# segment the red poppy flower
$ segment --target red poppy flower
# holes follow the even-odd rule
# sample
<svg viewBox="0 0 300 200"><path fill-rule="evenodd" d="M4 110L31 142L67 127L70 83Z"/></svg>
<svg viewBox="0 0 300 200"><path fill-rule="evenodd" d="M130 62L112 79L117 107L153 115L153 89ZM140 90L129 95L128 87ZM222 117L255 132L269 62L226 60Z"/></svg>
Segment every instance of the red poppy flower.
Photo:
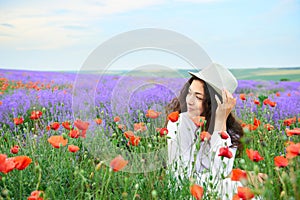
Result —
<svg viewBox="0 0 300 200"><path fill-rule="evenodd" d="M161 128L159 132L161 137L162 137L168 134L168 129L166 128Z"/></svg>
<svg viewBox="0 0 300 200"><path fill-rule="evenodd" d="M286 158L291 159L299 155L300 155L300 143L295 143L297 144L291 143L286 149Z"/></svg>
<svg viewBox="0 0 300 200"><path fill-rule="evenodd" d="M71 128L70 122L66 121L64 122L62 122L62 125L65 129L70 130L74 128Z"/></svg>
<svg viewBox="0 0 300 200"><path fill-rule="evenodd" d="M17 156L12 158L15 164L15 169L22 170L23 170L32 162L31 158L30 158L27 156Z"/></svg>
<svg viewBox="0 0 300 200"><path fill-rule="evenodd" d="M231 151L230 152L229 147L222 147L219 149L219 153L218 156L221 156L229 158L229 159L233 157L233 155Z"/></svg>
<svg viewBox="0 0 300 200"><path fill-rule="evenodd" d="M19 125L23 123L24 121L25 120L21 117L17 118L14 118L13 120L15 125Z"/></svg>
<svg viewBox="0 0 300 200"><path fill-rule="evenodd" d="M276 92L276 96L279 97L280 97L280 93L278 92Z"/></svg>
<svg viewBox="0 0 300 200"><path fill-rule="evenodd" d="M287 96L290 97L291 95L291 93L287 93Z"/></svg>
<svg viewBox="0 0 300 200"><path fill-rule="evenodd" d="M267 100L266 98L263 102L264 105L268 105L270 101L271 100L267 98Z"/></svg>
<svg viewBox="0 0 300 200"><path fill-rule="evenodd" d="M273 130L274 128L274 126L269 124L265 124L264 127L265 128L269 131Z"/></svg>
<svg viewBox="0 0 300 200"><path fill-rule="evenodd" d="M124 160L124 158L120 155L119 155L113 159L110 163L110 166L113 170L114 171L116 172L124 168L128 163L128 161Z"/></svg>
<svg viewBox="0 0 300 200"><path fill-rule="evenodd" d="M60 148L60 145L65 146L66 146L66 145L68 141L68 140L63 138L63 136L55 135L53 137L52 135L49 139L48 137L48 142L55 148Z"/></svg>
<svg viewBox="0 0 300 200"><path fill-rule="evenodd" d="M18 145L14 145L16 146L13 146L10 150L11 153L16 154L17 154L19 150L19 146Z"/></svg>
<svg viewBox="0 0 300 200"><path fill-rule="evenodd" d="M8 158L7 157L5 154L0 154L0 172L4 173L5 174L11 171L15 168L15 163L12 159Z"/></svg>
<svg viewBox="0 0 300 200"><path fill-rule="evenodd" d="M250 131L253 131L257 129L258 127L258 126L251 124L247 124L242 128L247 129Z"/></svg>
<svg viewBox="0 0 300 200"><path fill-rule="evenodd" d="M263 156L262 158L258 151L255 151L251 149L246 149L247 157L248 155L249 159L255 162L258 162L264 159Z"/></svg>
<svg viewBox="0 0 300 200"><path fill-rule="evenodd" d="M221 137L221 138L225 140L229 138L229 135L224 131L223 131L219 132L219 133Z"/></svg>
<svg viewBox="0 0 300 200"><path fill-rule="evenodd" d="M102 119L98 118L96 118L95 121L97 125L103 124L102 123Z"/></svg>
<svg viewBox="0 0 300 200"><path fill-rule="evenodd" d="M141 123L134 123L134 131L138 131L143 132L147 130L147 127L144 122L139 122Z"/></svg>
<svg viewBox="0 0 300 200"><path fill-rule="evenodd" d="M231 199L234 200L240 200L240 196L239 198L238 194L234 194L233 198Z"/></svg>
<svg viewBox="0 0 300 200"><path fill-rule="evenodd" d="M247 175L246 171L242 170L238 168L237 169L233 169L231 175L231 180L234 181L241 181L246 179L247 181Z"/></svg>
<svg viewBox="0 0 300 200"><path fill-rule="evenodd" d="M86 138L86 130L81 130L80 133L80 137L85 138Z"/></svg>
<svg viewBox="0 0 300 200"><path fill-rule="evenodd" d="M89 123L87 122L85 122L79 119L77 119L74 123L75 126L80 130L87 130L89 126Z"/></svg>
<svg viewBox="0 0 300 200"><path fill-rule="evenodd" d="M162 112L158 112L150 109L151 110L147 110L146 117L149 118L155 119L158 118L161 113Z"/></svg>
<svg viewBox="0 0 300 200"><path fill-rule="evenodd" d="M140 141L140 137L132 136L128 139L130 140L129 143L130 144L133 146L138 146L138 145Z"/></svg>
<svg viewBox="0 0 300 200"><path fill-rule="evenodd" d="M190 191L192 196L196 198L197 200L201 200L203 196L204 192L204 191L203 187L200 186L196 184L192 184L194 185L190 186Z"/></svg>
<svg viewBox="0 0 300 200"><path fill-rule="evenodd" d="M126 126L122 124L118 124L118 128L121 130L125 131L126 130Z"/></svg>
<svg viewBox="0 0 300 200"><path fill-rule="evenodd" d="M55 131L59 129L60 125L58 122L53 122L50 126L52 130L56 130Z"/></svg>
<svg viewBox="0 0 300 200"><path fill-rule="evenodd" d="M70 131L69 136L72 138L78 138L80 134L78 130L79 129L74 129Z"/></svg>
<svg viewBox="0 0 300 200"><path fill-rule="evenodd" d="M254 104L259 105L260 105L260 101L256 100L254 100Z"/></svg>
<svg viewBox="0 0 300 200"><path fill-rule="evenodd" d="M119 116L115 116L117 117L114 117L114 122L119 122L120 121L120 117Z"/></svg>
<svg viewBox="0 0 300 200"><path fill-rule="evenodd" d="M238 186L238 195L241 199L245 200L249 200L253 198L254 198L255 195L254 194L251 190L250 188L246 187L242 187Z"/></svg>
<svg viewBox="0 0 300 200"><path fill-rule="evenodd" d="M267 98L268 99L266 99L263 101L264 105L268 105L272 107L275 107L276 106L276 102L274 102Z"/></svg>
<svg viewBox="0 0 300 200"><path fill-rule="evenodd" d="M53 91L55 91L59 89L59 87L58 86L54 86L52 90Z"/></svg>
<svg viewBox="0 0 300 200"><path fill-rule="evenodd" d="M253 125L258 126L260 126L261 123L260 120L255 117L254 118Z"/></svg>
<svg viewBox="0 0 300 200"><path fill-rule="evenodd" d="M276 102L270 101L269 104L271 107L275 107L276 106Z"/></svg>
<svg viewBox="0 0 300 200"><path fill-rule="evenodd" d="M168 115L168 119L172 122L174 122L178 121L179 117L179 113L180 112L177 111L173 112Z"/></svg>
<svg viewBox="0 0 300 200"><path fill-rule="evenodd" d="M285 119L283 124L286 126L290 126L292 124L296 123L296 117L291 118Z"/></svg>
<svg viewBox="0 0 300 200"><path fill-rule="evenodd" d="M291 130L289 129L287 129L285 130L287 134L287 136L298 135L300 135L300 128L295 128Z"/></svg>
<svg viewBox="0 0 300 200"><path fill-rule="evenodd" d="M277 156L274 158L274 162L277 167L286 167L288 164L288 159L282 156Z"/></svg>
<svg viewBox="0 0 300 200"><path fill-rule="evenodd" d="M40 111L32 111L31 114L30 119L35 120L39 119L42 115L42 112Z"/></svg>
<svg viewBox="0 0 300 200"><path fill-rule="evenodd" d="M210 133L206 131L202 131L200 134L200 137L201 141L207 140L207 141L211 139L211 134Z"/></svg>
<svg viewBox="0 0 300 200"><path fill-rule="evenodd" d="M32 194L26 199L29 200L41 200L45 199L41 196L43 196L43 191L34 191L30 193Z"/></svg>
<svg viewBox="0 0 300 200"><path fill-rule="evenodd" d="M204 125L205 121L206 121L204 116L196 116L192 118L192 120L196 126L201 127Z"/></svg>
<svg viewBox="0 0 300 200"><path fill-rule="evenodd" d="M78 151L79 150L81 149L77 146L75 145L68 145L68 149L69 151L74 153Z"/></svg>
<svg viewBox="0 0 300 200"><path fill-rule="evenodd" d="M244 94L240 94L240 99L244 101L245 99L246 101L246 95Z"/></svg>
<svg viewBox="0 0 300 200"><path fill-rule="evenodd" d="M289 141L285 141L284 144L285 148L286 147L290 145L295 144L294 142L287 140Z"/></svg>
<svg viewBox="0 0 300 200"><path fill-rule="evenodd" d="M124 136L127 138L133 137L134 135L135 134L131 131L126 131L125 133L124 131Z"/></svg>
<svg viewBox="0 0 300 200"><path fill-rule="evenodd" d="M241 125L243 128L247 126L248 125L244 122L241 122Z"/></svg>

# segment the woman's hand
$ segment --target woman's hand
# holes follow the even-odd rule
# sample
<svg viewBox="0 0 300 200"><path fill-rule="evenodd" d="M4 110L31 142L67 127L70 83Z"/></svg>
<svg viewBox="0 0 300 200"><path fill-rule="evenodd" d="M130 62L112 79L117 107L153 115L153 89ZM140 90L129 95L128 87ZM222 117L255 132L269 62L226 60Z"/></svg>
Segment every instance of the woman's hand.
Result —
<svg viewBox="0 0 300 200"><path fill-rule="evenodd" d="M232 94L225 89L223 90L222 91L222 98L223 102L222 103L216 94L215 97L217 104L216 114L215 123L215 130L218 131L226 131L226 121L230 113L236 104L236 98L233 98Z"/></svg>

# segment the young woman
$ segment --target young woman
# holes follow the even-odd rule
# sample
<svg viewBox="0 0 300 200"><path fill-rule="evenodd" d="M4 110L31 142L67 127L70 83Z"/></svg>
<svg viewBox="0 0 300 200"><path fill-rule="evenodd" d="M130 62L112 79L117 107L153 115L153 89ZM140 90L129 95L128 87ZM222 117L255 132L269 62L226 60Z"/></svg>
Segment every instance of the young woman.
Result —
<svg viewBox="0 0 300 200"><path fill-rule="evenodd" d="M199 184L208 186L205 189L219 192L218 197L225 199L231 199L238 183L230 181L227 177L232 171L234 160L237 150L242 148L240 140L243 135L243 130L240 124L236 120L231 112L236 104L236 100L232 95L237 86L237 81L233 75L225 68L217 64L213 64L196 73L189 72L192 76L184 86L181 91L179 97L173 99L167 107L167 114L176 111L180 113L178 121L175 122L167 121L167 128L169 132L168 146L169 164L173 164L176 176L196 179ZM202 123L204 118L200 118L199 116L205 117L205 124Z"/></svg>

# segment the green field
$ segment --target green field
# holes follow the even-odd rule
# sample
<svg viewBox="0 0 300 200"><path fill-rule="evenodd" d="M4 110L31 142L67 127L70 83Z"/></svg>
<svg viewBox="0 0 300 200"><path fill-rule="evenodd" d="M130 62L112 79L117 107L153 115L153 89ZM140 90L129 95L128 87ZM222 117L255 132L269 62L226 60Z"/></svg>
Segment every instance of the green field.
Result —
<svg viewBox="0 0 300 200"><path fill-rule="evenodd" d="M277 81L281 80L300 81L300 67L296 67L298 68L263 68L243 69L231 69L231 72L240 80L272 80Z"/></svg>
<svg viewBox="0 0 300 200"><path fill-rule="evenodd" d="M292 68L258 68L236 69L230 69L231 72L236 76L238 80L264 80L269 81L267 80L281 81L279 80L288 81L300 81L300 67L294 67ZM176 70L172 71L161 70L157 69L148 69L150 70L136 71L133 70L129 71L106 71L105 74L122 75L138 76L169 77L181 77L188 78L189 76L188 71L196 71L192 69L191 70L183 69Z"/></svg>

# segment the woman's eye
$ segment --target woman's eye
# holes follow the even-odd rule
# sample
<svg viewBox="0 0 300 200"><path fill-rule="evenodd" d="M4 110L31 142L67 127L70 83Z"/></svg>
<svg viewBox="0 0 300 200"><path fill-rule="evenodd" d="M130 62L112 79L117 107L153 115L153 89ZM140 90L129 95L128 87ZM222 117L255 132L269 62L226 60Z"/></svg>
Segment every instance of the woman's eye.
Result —
<svg viewBox="0 0 300 200"><path fill-rule="evenodd" d="M204 100L200 97L195 97L199 100Z"/></svg>

